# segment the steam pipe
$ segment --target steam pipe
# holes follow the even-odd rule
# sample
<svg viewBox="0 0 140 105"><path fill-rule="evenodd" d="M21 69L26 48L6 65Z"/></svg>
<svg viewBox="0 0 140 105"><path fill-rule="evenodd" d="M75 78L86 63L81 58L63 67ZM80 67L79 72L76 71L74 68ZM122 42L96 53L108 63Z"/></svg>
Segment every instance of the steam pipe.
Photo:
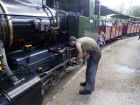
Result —
<svg viewBox="0 0 140 105"><path fill-rule="evenodd" d="M60 27L58 19L57 12L56 13L56 20L57 26L56 27L52 27L53 30L58 30ZM52 16L53 22L54 24L54 17L52 13L48 7L44 5L43 4L43 9L44 11L46 7L47 8L51 14Z"/></svg>
<svg viewBox="0 0 140 105"><path fill-rule="evenodd" d="M57 26L56 27L52 27L53 30L58 30L60 27L58 19L58 15L56 11L56 20Z"/></svg>
<svg viewBox="0 0 140 105"><path fill-rule="evenodd" d="M27 15L22 15L16 14L12 14L0 13L0 15L9 16L22 16L29 17L42 18L47 18L52 19L49 17L43 16L39 16Z"/></svg>
<svg viewBox="0 0 140 105"><path fill-rule="evenodd" d="M13 73L10 69L7 62L5 51L3 44L3 43L0 39L0 54L2 54L2 56L3 56L1 60L2 60L2 65L5 72L7 76L9 76L10 79L12 83L17 83L19 80Z"/></svg>
<svg viewBox="0 0 140 105"><path fill-rule="evenodd" d="M58 45L55 34L55 30L56 32L60 27L58 19L57 12L56 13L56 20L57 26L55 27L54 28L53 24L51 28L53 33L52 33L54 36L56 44L57 49L58 49ZM48 7L44 5L42 5L43 10L46 12L45 9L46 7L52 16L53 23L56 23L54 21L54 17L52 13Z"/></svg>

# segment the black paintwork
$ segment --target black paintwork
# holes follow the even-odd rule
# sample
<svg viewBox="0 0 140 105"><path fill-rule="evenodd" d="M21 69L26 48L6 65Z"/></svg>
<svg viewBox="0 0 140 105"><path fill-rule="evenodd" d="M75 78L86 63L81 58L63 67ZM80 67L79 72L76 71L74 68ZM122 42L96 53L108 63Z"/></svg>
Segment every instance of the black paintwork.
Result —
<svg viewBox="0 0 140 105"><path fill-rule="evenodd" d="M38 49L34 49L33 52L32 50L30 54L25 53L27 52L21 51L10 54L7 55L7 56L9 63L10 68L14 70L17 70L19 67L26 70L29 70L30 73L34 73L37 72L39 66L40 67L44 68L50 65L48 63L47 61L50 60L51 56L48 52L48 50L39 48Z"/></svg>
<svg viewBox="0 0 140 105"><path fill-rule="evenodd" d="M51 21L54 21L54 26L56 26L55 24L57 24L56 21L56 10L52 9L48 7L49 9L49 11L46 7L44 11L43 8L39 7L38 7L35 5L29 6L29 5L14 1L15 0L4 0L3 2L6 7L11 15L13 28L13 36L12 45L10 49L10 51L13 51L21 49L25 44L31 44L34 46L42 45L46 43L51 43L51 41L47 39L51 39L51 31L48 30L48 32L40 32L38 29L38 25L40 22L39 18L36 18L39 17L43 20L41 22L49 27L53 26ZM9 25L5 19L7 18L2 18L4 25L5 23L6 34L6 38L4 41L2 37L2 39L4 42L7 49L9 46L10 36L10 31L8 27L9 27ZM60 29L61 32L65 30L66 28L65 23L64 25L65 19L66 14L67 13L58 11L57 13L59 17ZM12 14L20 15L22 16L12 16ZM53 41L52 39L52 43L54 43L54 39ZM7 23L8 25L8 26L6 25ZM51 14L50 12L51 10ZM32 17L29 17L30 16ZM44 17L46 18L43 18ZM53 39L53 36L52 38Z"/></svg>
<svg viewBox="0 0 140 105"><path fill-rule="evenodd" d="M27 81L26 81L21 84L17 86L14 86L13 88L6 90L1 93L0 100L0 105L41 105L42 101L41 88L42 82L41 84L41 79L38 77L32 77L32 78Z"/></svg>
<svg viewBox="0 0 140 105"><path fill-rule="evenodd" d="M55 73L46 75L42 73L48 71L46 70L51 69L53 68L61 63L62 63L62 57L61 55L55 56L53 55L57 52L53 52L53 50L56 50L56 44L59 44L58 47L63 48L65 47L65 43L68 39L67 34L66 12L49 8L50 7L42 8L41 6L31 5L27 3L20 2L17 0L6 0L2 1L4 5L7 9L10 15L4 15L7 14L0 4L0 40L2 40L5 46L6 51L7 55L8 64L13 73L19 78L17 79L21 79L25 78L26 81L30 78L32 79L27 82L21 82L23 84L20 84L16 86L9 85L10 81L9 82L9 77L0 73L0 91L4 90L6 92L4 93L0 93L1 94L0 99L1 100L0 104L5 105L41 105L42 98L41 95L41 88L42 84L40 83L40 79L33 79L35 78L31 77L35 75L41 77L42 82L44 87L48 85L53 81L58 81L54 79L59 79L53 74ZM32 44L33 48L30 54L23 51L23 47L27 44ZM11 35L10 30L10 25L7 19L7 16L10 16L11 22L12 20L13 34L13 40L10 40ZM39 28L44 24L47 28L47 29L43 31ZM39 72L38 70L39 66L43 68L43 70ZM52 29L55 27L59 28L52 31ZM10 41L12 41L12 46L10 46ZM9 99L5 100L5 97Z"/></svg>
<svg viewBox="0 0 140 105"><path fill-rule="evenodd" d="M64 61L69 60L69 53L60 54L57 48L62 49L68 45L68 25L67 20L68 22L68 16L67 12L61 10L53 9L48 7L44 7L28 4L29 3L19 2L21 0L4 0L3 2L9 13L10 14L6 15L4 8L0 5L0 18L2 22L0 22L0 40L2 40L5 46L8 63L10 69L16 77L20 80L18 85L16 86L11 85L10 76L5 75L5 73L0 72L0 91L6 91L4 92L0 92L1 96L0 97L0 104L5 105L41 105L41 95L40 91L45 89L49 85L54 83L58 81L59 75L69 64L64 65ZM7 16L10 16L12 22L13 32L13 40L10 40L11 36L10 25L7 19ZM24 46L28 44L32 44L33 48L30 52L25 52ZM39 66L40 67L44 68L40 71L38 71ZM10 47L10 41L13 43ZM63 59L64 55L67 59ZM21 81L24 77L25 81ZM55 67L59 67L56 70ZM35 79L34 76L38 76ZM76 54L74 53L72 56ZM40 88L42 85L42 89ZM5 96L7 99L6 101Z"/></svg>

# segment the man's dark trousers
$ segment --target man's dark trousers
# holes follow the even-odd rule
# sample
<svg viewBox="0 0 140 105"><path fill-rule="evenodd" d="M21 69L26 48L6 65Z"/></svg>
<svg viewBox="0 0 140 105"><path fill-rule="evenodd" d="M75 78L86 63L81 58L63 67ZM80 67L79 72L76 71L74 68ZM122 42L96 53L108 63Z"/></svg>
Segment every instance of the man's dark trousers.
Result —
<svg viewBox="0 0 140 105"><path fill-rule="evenodd" d="M91 91L95 90L94 89L95 79L98 67L98 64L101 57L101 54L97 55L93 57L90 56L87 62L86 76L86 85L85 89Z"/></svg>

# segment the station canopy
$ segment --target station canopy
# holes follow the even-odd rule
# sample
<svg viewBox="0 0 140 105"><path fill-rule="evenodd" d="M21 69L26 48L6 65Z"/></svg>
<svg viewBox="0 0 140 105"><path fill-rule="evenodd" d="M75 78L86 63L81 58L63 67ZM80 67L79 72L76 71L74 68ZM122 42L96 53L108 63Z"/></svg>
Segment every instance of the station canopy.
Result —
<svg viewBox="0 0 140 105"><path fill-rule="evenodd" d="M116 18L127 19L132 18L128 15L120 14L114 14L116 15L112 15L111 17Z"/></svg>
<svg viewBox="0 0 140 105"><path fill-rule="evenodd" d="M100 11L100 15L103 16L109 15L112 14L119 14L119 13L105 6L101 5ZM96 5L95 10L95 14L98 15L99 11L98 7Z"/></svg>
<svg viewBox="0 0 140 105"><path fill-rule="evenodd" d="M130 15L118 14L114 14L116 15L112 15L111 17L116 18L126 19L133 18L138 19L139 18L140 20L140 17L130 16Z"/></svg>
<svg viewBox="0 0 140 105"><path fill-rule="evenodd" d="M100 16L105 16L113 14L120 14L118 12L106 6L102 5L100 5L101 2L99 1L101 0L95 0L95 15L99 15L99 11L100 12ZM100 6L100 7L99 9L99 4Z"/></svg>

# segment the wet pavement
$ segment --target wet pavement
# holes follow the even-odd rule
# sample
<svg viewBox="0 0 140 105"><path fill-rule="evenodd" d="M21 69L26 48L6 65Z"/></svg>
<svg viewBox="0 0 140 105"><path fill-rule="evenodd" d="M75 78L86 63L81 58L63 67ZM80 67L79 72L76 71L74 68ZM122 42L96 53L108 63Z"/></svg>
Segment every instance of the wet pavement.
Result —
<svg viewBox="0 0 140 105"><path fill-rule="evenodd" d="M83 87L79 86L79 83L84 81L85 79L85 72L86 66L84 66L79 70L72 71L69 76L65 76L59 84L53 87L47 92L45 98L44 96L44 100L43 105L140 105L140 41L137 40L138 36L134 37L132 37L120 40L117 41L112 44L105 47L102 51L102 57L100 61L96 79L95 88L94 92L90 95L83 96L79 95L79 90L83 89Z"/></svg>

